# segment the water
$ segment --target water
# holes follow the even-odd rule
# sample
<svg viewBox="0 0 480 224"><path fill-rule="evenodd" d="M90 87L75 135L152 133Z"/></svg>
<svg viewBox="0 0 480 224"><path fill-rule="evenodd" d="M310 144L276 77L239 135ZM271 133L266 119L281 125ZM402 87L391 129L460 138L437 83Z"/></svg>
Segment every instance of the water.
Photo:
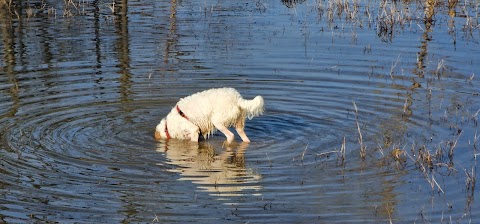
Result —
<svg viewBox="0 0 480 224"><path fill-rule="evenodd" d="M442 1L433 6L424 2L396 3L377 1L352 1L342 7L333 1L205 1L123 1L112 1L31 2L1 10L0 141L0 221L11 223L41 222L82 223L190 222L205 223L295 223L447 222L480 223L477 176L479 91L478 66L480 62L478 2L464 2L452 5ZM223 146L224 136L217 135L199 144L176 140L156 141L153 137L154 127L180 98L205 89L224 86L236 88L246 99L262 94L266 102L266 115L247 121L246 132L252 143L237 143L228 147ZM365 159L360 157L359 128L366 151ZM344 142L345 148L344 161L340 152Z"/></svg>

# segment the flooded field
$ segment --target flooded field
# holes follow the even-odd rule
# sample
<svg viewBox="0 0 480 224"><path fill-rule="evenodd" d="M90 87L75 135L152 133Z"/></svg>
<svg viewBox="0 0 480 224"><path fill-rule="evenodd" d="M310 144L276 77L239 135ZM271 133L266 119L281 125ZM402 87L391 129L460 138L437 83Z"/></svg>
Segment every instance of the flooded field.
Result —
<svg viewBox="0 0 480 224"><path fill-rule="evenodd" d="M200 0L185 1L71 0L0 1L0 222L15 223L375 223L480 223L480 207L478 182L480 89L480 1L454 1L266 0L242 1ZM266 114L247 121L246 128L251 144L238 141L229 147L223 146L224 136L218 134L206 141L195 143L177 140L156 141L153 136L154 128L180 98L213 87L235 87L247 100L262 94L266 103Z"/></svg>

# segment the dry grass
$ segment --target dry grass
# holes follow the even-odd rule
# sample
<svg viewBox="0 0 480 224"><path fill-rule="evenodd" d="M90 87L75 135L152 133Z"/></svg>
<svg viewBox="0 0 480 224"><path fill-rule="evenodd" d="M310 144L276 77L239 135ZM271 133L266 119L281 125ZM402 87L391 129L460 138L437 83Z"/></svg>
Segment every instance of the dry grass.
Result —
<svg viewBox="0 0 480 224"><path fill-rule="evenodd" d="M0 8L9 8L12 4L13 0L0 0Z"/></svg>
<svg viewBox="0 0 480 224"><path fill-rule="evenodd" d="M460 2L457 0L449 0L448 4L437 0L433 0L415 1L415 3L408 1L377 1L373 2L369 1L364 2L356 0L315 0L314 6L317 10L319 19L327 21L330 29L338 29L339 23L348 22L356 27L362 28L366 26L370 28L375 28L375 31L382 41L391 42L396 34L408 27L412 29L419 29L425 32L429 32L434 24L436 19L435 14L448 7L449 12L453 12L452 16L455 17L457 11L461 11L460 15L465 16L464 22L461 27L465 37L474 40L475 31L480 30L479 15L479 11L480 5L479 1L468 1ZM450 33L455 33L455 30L449 30ZM453 26L452 28L457 29Z"/></svg>
<svg viewBox="0 0 480 224"><path fill-rule="evenodd" d="M400 61L400 56L402 55L398 55L398 56L395 62L393 63L392 64L390 71L390 76L393 83L395 84L394 73L395 69Z"/></svg>
<svg viewBox="0 0 480 224"><path fill-rule="evenodd" d="M434 191L437 186L437 190L440 194L440 192L445 193L444 191L438 183L435 178L435 172L433 172L434 162L433 157L428 149L424 146L422 146L418 151L418 155L416 159L412 156L405 152L405 153L417 166L423 174L425 179L426 179L430 186L433 192ZM412 146L412 151L414 151L414 143Z"/></svg>
<svg viewBox="0 0 480 224"><path fill-rule="evenodd" d="M379 11L376 17L376 21L377 35L383 39L381 40L387 41L391 41L394 36L396 28L402 29L405 25L410 23L412 20L413 15L412 15L407 11L403 8L397 9L397 3L393 2L388 3L387 1L381 1L379 8Z"/></svg>
<svg viewBox="0 0 480 224"><path fill-rule="evenodd" d="M59 2L43 1L39 4L36 4L35 2L23 4L19 4L18 2L11 0L0 0L0 8L8 9L4 12L10 13L12 15L16 15L17 19L19 19L22 17L26 17L27 19L38 16L45 16L52 17L56 18L58 12L65 17L71 17L81 15L86 15L86 9L90 3L85 0L64 0Z"/></svg>
<svg viewBox="0 0 480 224"><path fill-rule="evenodd" d="M472 196L473 197L475 190L476 180L476 176L474 167L472 167L470 172L468 172L465 168L464 171L466 175L466 190L467 194Z"/></svg>
<svg viewBox="0 0 480 224"><path fill-rule="evenodd" d="M446 69L446 63L445 58L444 60L443 58L439 60L437 66L436 70L433 74L437 76L437 79L441 79L440 78L444 73Z"/></svg>
<svg viewBox="0 0 480 224"><path fill-rule="evenodd" d="M112 0L112 3L110 4L105 4L107 8L108 7L113 15L114 13L115 15L115 0Z"/></svg>
<svg viewBox="0 0 480 224"><path fill-rule="evenodd" d="M474 167L472 167L470 172L468 172L465 168L464 171L466 175L465 187L466 197L466 208L470 209L473 203L474 199L474 195L476 183L476 175Z"/></svg>

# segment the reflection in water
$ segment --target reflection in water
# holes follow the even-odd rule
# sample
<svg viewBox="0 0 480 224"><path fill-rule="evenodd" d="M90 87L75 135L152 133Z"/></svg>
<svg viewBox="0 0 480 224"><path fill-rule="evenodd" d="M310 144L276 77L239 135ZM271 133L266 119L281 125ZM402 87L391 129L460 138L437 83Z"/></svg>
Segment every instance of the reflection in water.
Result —
<svg viewBox="0 0 480 224"><path fill-rule="evenodd" d="M114 5L116 14L115 23L116 32L117 36L116 49L118 56L118 66L120 67L119 88L119 94L120 92L119 100L122 104L122 107L126 114L130 114L133 110L128 103L132 101L131 97L132 91L131 92L132 84L132 75L130 69L130 48L128 26L128 0L121 0L117 4L114 0ZM131 192L125 191L120 197L120 199L123 203L121 212L128 218L124 219L129 221L130 217L134 217L137 215L138 211L134 202L135 200L135 192ZM124 124L133 124L131 116L128 115L124 117Z"/></svg>
<svg viewBox="0 0 480 224"><path fill-rule="evenodd" d="M434 24L434 18L433 20L434 12L435 1L430 0L426 0L425 3L424 13L425 13L424 23L425 27L423 31L421 44L420 48L420 52L417 55L417 67L414 72L419 78L423 78L424 76L425 71L424 70L426 66L425 63L426 58L427 60L428 48L428 44L432 39L431 34L430 34L433 30L432 28Z"/></svg>
<svg viewBox="0 0 480 224"><path fill-rule="evenodd" d="M176 46L178 41L177 32L177 1L175 0L171 0L170 14L169 17L169 31L167 37L165 46L164 61L165 64L168 64L171 57L170 54L176 52ZM175 54L172 56L176 56Z"/></svg>
<svg viewBox="0 0 480 224"><path fill-rule="evenodd" d="M205 142L195 143L189 141L173 140L166 142L159 142L157 145L157 151L164 152L172 165L176 167L170 170L171 172L180 173L181 177L179 180L187 180L199 185L198 188L213 195L226 197L233 196L243 196L243 191L252 190L259 190L262 188L257 184L262 177L258 174L253 172L253 170L246 168L244 153L248 147L248 143L241 143L235 147L227 147L218 151L210 144Z"/></svg>
<svg viewBox="0 0 480 224"><path fill-rule="evenodd" d="M11 86L9 92L11 97L12 103L11 109L6 112L5 115L10 117L16 114L20 105L19 104L19 92L18 81L15 74L14 70L16 58L15 54L14 31L12 28L11 24L9 25L0 25L0 29L3 47L4 55L2 59L4 61L4 65L1 71L8 76L8 81ZM3 8L0 2L0 23L6 24L11 22L11 16L4 7ZM0 117L5 116L2 114L0 114Z"/></svg>
<svg viewBox="0 0 480 224"><path fill-rule="evenodd" d="M127 0L121 0L121 3L115 5L116 8L115 11L118 11L116 20L115 21L116 28L116 32L118 36L117 45L117 49L119 57L120 74L121 75L119 79L120 83L120 93L121 97L120 101L124 103L131 101L130 97L131 93L131 78L132 76L130 72L130 51L129 46L128 19L128 7Z"/></svg>
<svg viewBox="0 0 480 224"><path fill-rule="evenodd" d="M425 1L424 12L425 15L424 19L424 23L425 27L422 34L422 38L420 48L420 50L417 54L417 59L416 66L413 72L420 80L424 78L426 71L425 72L426 64L426 60L428 57L428 47L429 43L432 39L431 34L433 31L434 22L435 8L436 1L430 0ZM404 110L403 115L405 119L408 119L413 113L411 109L412 102L416 100L412 96L414 90L421 87L420 81L417 81L414 76L412 79L413 82L409 89L412 91L408 91L403 110ZM426 98L429 100L431 98Z"/></svg>
<svg viewBox="0 0 480 224"><path fill-rule="evenodd" d="M92 6L94 7L93 13L94 21L93 29L94 27L94 33L95 39L94 37L95 45L96 66L97 71L96 72L97 75L101 74L100 69L101 71L102 64L101 60L102 60L101 42L100 27L100 13L99 2L100 1L96 0L92 2Z"/></svg>
<svg viewBox="0 0 480 224"><path fill-rule="evenodd" d="M442 178L440 185L447 191L441 199L435 193L435 205L429 203L432 193L413 162L408 157L405 168L390 152L416 150L410 140L433 134L435 138L428 146L450 139L451 128L458 120L463 127L462 138L458 142L455 165L471 161L472 147L470 138L478 128L469 126L477 117L465 112L478 110L478 79L472 75L478 68L478 46L460 36L456 40L457 26L465 25L464 1L448 0L448 16L446 3L431 1L343 1L320 1L286 0L250 3L235 1L170 1L86 0L84 12L62 17L63 11L74 11L79 1L29 1L7 7L8 1L0 1L0 174L0 222L26 223L31 222L148 222L157 216L169 222L196 221L199 214L222 221L287 223L304 222L343 223L385 221L412 222L422 219L429 222L443 220L445 211L456 220L479 219L472 191L465 189L462 169L453 177ZM220 86L229 86L268 96L271 107L269 115L249 126L258 143L224 148L214 140L200 144L180 141L156 142L149 136L153 121L168 108L173 100L195 90ZM358 158L355 126L351 115L352 99L359 103L362 131L372 153L365 161ZM441 82L425 82L437 57L448 59L449 67ZM346 137L346 165L339 168L333 159L316 160L322 152L338 149ZM403 60L397 68L403 73L384 77L400 54ZM391 21L382 32L374 24ZM176 74L149 77L151 71ZM321 3L326 13L317 17ZM463 203L473 211L464 214ZM230 211L225 201L239 209ZM429 206L430 210L419 215L419 211ZM26 15L29 9L35 10L33 16ZM248 150L246 163L243 151Z"/></svg>
<svg viewBox="0 0 480 224"><path fill-rule="evenodd" d="M455 9L458 2L458 0L448 0L448 8L449 12L448 12L450 19L449 17L448 24L448 33L452 36L453 40L453 44L455 47L456 43L455 20L454 20L456 16L456 9Z"/></svg>

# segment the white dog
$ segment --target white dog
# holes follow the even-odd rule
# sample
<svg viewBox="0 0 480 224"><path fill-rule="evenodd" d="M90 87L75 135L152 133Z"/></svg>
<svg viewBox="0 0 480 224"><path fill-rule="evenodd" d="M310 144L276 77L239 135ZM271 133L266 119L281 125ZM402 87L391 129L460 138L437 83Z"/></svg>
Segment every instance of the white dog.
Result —
<svg viewBox="0 0 480 224"><path fill-rule="evenodd" d="M234 88L221 88L217 89L212 89L197 93L181 99L165 118L162 119L155 129L155 139L168 139L172 138L181 139L189 139L192 141L198 141L200 133L206 140L216 130L220 131L227 137L227 143L232 143L234 139L234 135L228 128L234 126L241 139L245 142L250 142L244 131L246 116L250 119L263 113L264 109L264 100L260 95L251 100L245 100Z"/></svg>

